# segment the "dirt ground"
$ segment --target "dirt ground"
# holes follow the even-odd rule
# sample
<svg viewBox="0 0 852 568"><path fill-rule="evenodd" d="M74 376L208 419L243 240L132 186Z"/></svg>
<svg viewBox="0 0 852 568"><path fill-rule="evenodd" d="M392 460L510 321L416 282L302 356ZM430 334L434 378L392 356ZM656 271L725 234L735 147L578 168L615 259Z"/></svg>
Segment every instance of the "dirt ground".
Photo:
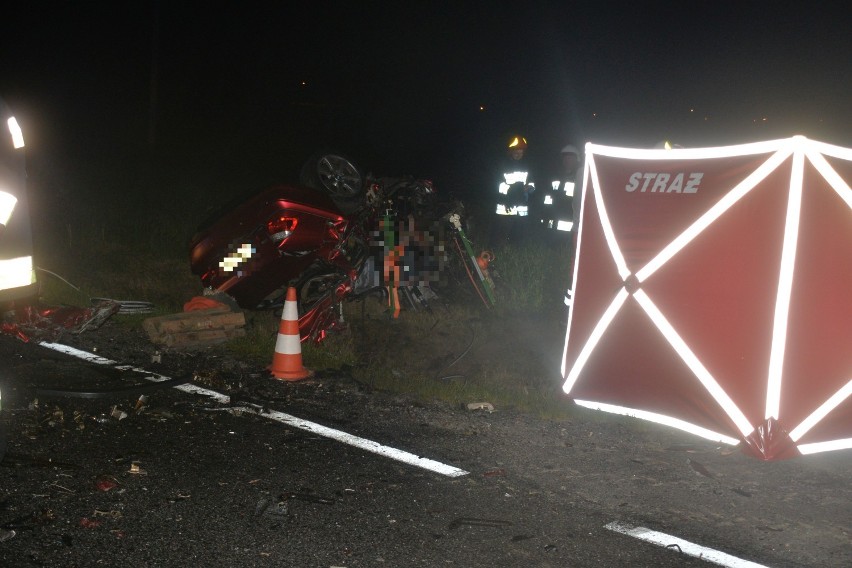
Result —
<svg viewBox="0 0 852 568"><path fill-rule="evenodd" d="M101 328L61 340L86 351L172 377L186 377L201 386L228 394L232 401L262 405L297 404L307 418L331 424L349 423L363 416L377 438L412 443L396 421L401 414L437 433L421 442L435 454L451 456L479 476L494 481L507 496L522 487L527 495L544 495L555 509L577 507L738 552L772 566L852 566L852 486L849 482L852 452L839 452L766 463L684 433L634 420L576 409L570 419L546 420L497 404L494 412L473 411L443 403L410 400L405 394L369 390L346 369L318 369L314 378L298 383L269 382L257 366L234 358L218 346L194 351L165 351L149 342L143 331L108 320ZM51 468L35 475L40 460L51 460L51 452L68 462L67 442L91 437L93 443L109 433L95 422L118 423L110 414L115 402L63 398L39 399L34 388L94 389L115 384L116 371L96 368L81 372L64 358L46 351L36 358L29 350L25 355L14 338L2 337L4 420L11 429L0 506L0 534L10 538L0 545L0 558L8 559L26 531L39 531L55 521L32 515L22 501L24 494L62 495L62 489L44 489L48 482L65 486ZM520 389L560 384L558 367L564 332L561 314L517 316L508 324L474 313L462 328L436 316L389 320L366 313L360 319L356 310L348 314L353 331L358 333L357 347L369 360L386 362L400 378L410 373L435 375L436 379L471 374L498 361L503 373L516 376ZM180 423L196 411L177 401L170 406L147 409L144 415ZM52 496L45 515L64 520L80 515L70 510L73 500ZM61 561L28 561L17 565L61 565ZM127 396L119 408L136 418ZM503 565L530 565L508 559ZM590 560L575 565L600 565Z"/></svg>

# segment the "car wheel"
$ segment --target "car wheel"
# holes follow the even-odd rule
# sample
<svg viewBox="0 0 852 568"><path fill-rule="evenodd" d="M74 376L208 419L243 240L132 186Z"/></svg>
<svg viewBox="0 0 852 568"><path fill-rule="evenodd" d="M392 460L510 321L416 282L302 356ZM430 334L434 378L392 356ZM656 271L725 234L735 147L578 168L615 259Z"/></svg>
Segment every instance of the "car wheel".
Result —
<svg viewBox="0 0 852 568"><path fill-rule="evenodd" d="M340 154L334 153L321 153L312 157L304 164L300 176L300 183L312 188L327 192L331 197L347 199L359 196L363 190L363 177L359 169L352 160Z"/></svg>

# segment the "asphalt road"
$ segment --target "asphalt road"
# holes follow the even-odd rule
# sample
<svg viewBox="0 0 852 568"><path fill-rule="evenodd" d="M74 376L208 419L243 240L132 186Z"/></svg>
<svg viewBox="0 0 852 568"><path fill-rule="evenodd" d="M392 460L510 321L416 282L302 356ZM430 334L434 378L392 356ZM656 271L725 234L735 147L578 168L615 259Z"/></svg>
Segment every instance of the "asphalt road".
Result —
<svg viewBox="0 0 852 568"><path fill-rule="evenodd" d="M674 537L732 555L743 566L840 566L852 564L847 527L820 540L807 551L797 551L788 520L765 521L756 502L730 478L696 473L699 462L714 464L714 448L669 430L623 431L621 425L547 423L499 409L493 413L411 403L403 397L365 391L344 377L322 376L299 383L282 382L206 353L170 358L174 364L121 366L107 345L98 352L116 362L92 362L0 336L0 385L3 397L2 422L9 427L8 451L0 469L0 566L176 566L180 565L334 567L367 566L715 566L685 553ZM35 389L103 390L150 384L192 369L193 386L167 387L148 392L142 404L136 391L95 398L68 397ZM631 444L651 438L671 451L618 452L590 442L609 427ZM706 511L703 501L749 500L755 518L725 519ZM656 546L613 530L624 525L644 526L672 536ZM850 456L837 454L826 467L839 472L834 497L847 499ZM668 498L663 515L646 504ZM197 371L202 365L223 370L217 377ZM692 464L688 479L673 464ZM620 459L624 472L613 471L612 459ZM639 477L628 467L645 468ZM848 512L848 500L837 511Z"/></svg>

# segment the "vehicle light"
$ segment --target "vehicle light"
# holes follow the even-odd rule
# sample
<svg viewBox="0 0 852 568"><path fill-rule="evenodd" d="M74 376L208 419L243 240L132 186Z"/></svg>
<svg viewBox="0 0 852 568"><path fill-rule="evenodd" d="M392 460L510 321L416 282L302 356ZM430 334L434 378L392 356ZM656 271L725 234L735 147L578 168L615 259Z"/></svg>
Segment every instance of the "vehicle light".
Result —
<svg viewBox="0 0 852 568"><path fill-rule="evenodd" d="M17 202L17 198L10 193L0 190L0 225L7 225L13 211Z"/></svg>
<svg viewBox="0 0 852 568"><path fill-rule="evenodd" d="M223 269L226 272L232 272L237 266L251 257L256 251L251 244L242 244L235 252L228 255L221 261L219 263L219 267Z"/></svg>
<svg viewBox="0 0 852 568"><path fill-rule="evenodd" d="M298 224L298 218L285 215L278 215L268 220L266 226L267 230L273 242L277 244L288 238L294 231Z"/></svg>
<svg viewBox="0 0 852 568"><path fill-rule="evenodd" d="M13 139L14 148L17 149L21 148L25 146L22 131L15 118L16 117L11 117L7 120L7 124Z"/></svg>

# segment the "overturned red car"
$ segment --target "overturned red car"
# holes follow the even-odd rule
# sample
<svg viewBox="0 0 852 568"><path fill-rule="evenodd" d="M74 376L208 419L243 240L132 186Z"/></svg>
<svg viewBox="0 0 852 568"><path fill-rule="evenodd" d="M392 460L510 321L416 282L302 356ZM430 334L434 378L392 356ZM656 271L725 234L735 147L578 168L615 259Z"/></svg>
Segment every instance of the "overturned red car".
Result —
<svg viewBox="0 0 852 568"><path fill-rule="evenodd" d="M206 293L226 293L243 309L274 309L282 306L288 286L296 287L298 297L300 334L302 339L321 340L337 323L336 305L345 298L374 289L383 283L380 271L383 226L396 226L397 219L421 218L432 208L434 192L431 182L410 178L375 178L363 176L352 160L340 154L329 153L316 155L304 165L298 184L275 185L247 198L227 204L200 226L190 243L191 271L200 277Z"/></svg>

